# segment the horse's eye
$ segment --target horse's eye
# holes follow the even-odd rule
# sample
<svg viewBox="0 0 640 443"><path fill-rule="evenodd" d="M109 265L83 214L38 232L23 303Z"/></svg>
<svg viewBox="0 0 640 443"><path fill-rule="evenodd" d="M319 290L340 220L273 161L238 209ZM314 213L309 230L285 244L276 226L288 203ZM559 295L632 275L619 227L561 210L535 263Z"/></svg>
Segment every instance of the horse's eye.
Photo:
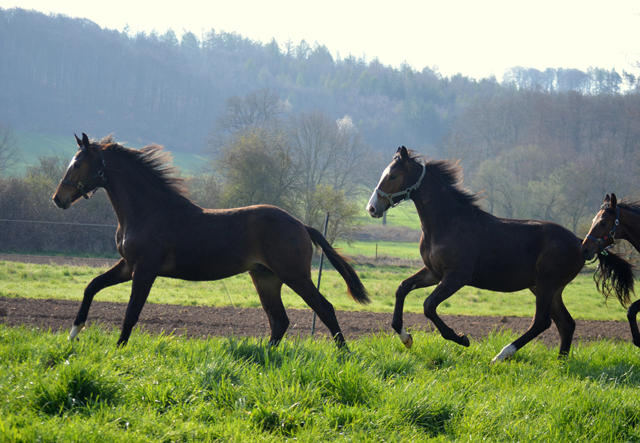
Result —
<svg viewBox="0 0 640 443"><path fill-rule="evenodd" d="M606 222L605 220L601 220L599 223L599 224L601 227L605 227L607 223Z"/></svg>
<svg viewBox="0 0 640 443"><path fill-rule="evenodd" d="M76 169L77 169L81 167L81 162L76 159L76 160L73 165L73 168Z"/></svg>
<svg viewBox="0 0 640 443"><path fill-rule="evenodd" d="M397 176L395 175L390 175L389 178L389 180L394 181L392 180L396 180Z"/></svg>

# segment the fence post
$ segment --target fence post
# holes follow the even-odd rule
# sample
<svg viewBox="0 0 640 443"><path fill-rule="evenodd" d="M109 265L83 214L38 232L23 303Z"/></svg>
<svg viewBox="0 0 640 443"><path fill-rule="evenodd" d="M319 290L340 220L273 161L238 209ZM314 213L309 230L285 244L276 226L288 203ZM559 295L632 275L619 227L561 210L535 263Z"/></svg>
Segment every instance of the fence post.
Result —
<svg viewBox="0 0 640 443"><path fill-rule="evenodd" d="M321 277L322 273L324 257L324 252L322 252L321 255L319 267L319 273L318 278L317 289L320 290ZM315 329L316 317L317 315L314 310L311 332L312 337L313 336L315 331ZM324 235L326 238L329 216L329 212L327 212L324 227L323 237Z"/></svg>

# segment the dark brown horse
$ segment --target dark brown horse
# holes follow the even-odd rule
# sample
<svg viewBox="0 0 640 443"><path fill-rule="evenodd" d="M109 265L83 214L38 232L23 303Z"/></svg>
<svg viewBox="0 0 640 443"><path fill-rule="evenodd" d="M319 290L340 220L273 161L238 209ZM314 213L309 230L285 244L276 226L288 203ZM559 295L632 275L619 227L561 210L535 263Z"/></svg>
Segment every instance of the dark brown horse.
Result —
<svg viewBox="0 0 640 443"><path fill-rule="evenodd" d="M330 245L316 229L305 225L278 207L263 205L224 210L203 209L190 201L185 195L181 180L173 176L173 168L169 166L170 156L158 146L148 146L140 150L130 149L114 142L110 135L99 142L90 141L84 133L82 139L75 138L79 147L52 199L60 208L67 209L82 196L88 198L99 186L105 189L118 219L116 238L117 249L122 258L114 267L91 281L85 290L83 300L70 334L73 340L84 327L94 295L104 288L132 280L132 290L118 344L126 343L145 303L155 279L159 276L195 281L216 280L242 273L249 272L268 318L271 331L270 344L276 345L283 337L290 323L281 299L281 288L284 283L302 297L328 328L339 347L345 344L332 304L323 297L312 282L310 268L314 245L323 249L329 260L346 281L349 293L356 302L369 303L368 294L354 270Z"/></svg>
<svg viewBox="0 0 640 443"><path fill-rule="evenodd" d="M557 224L545 221L504 219L496 217L482 210L478 205L479 195L470 193L460 187L461 169L456 163L448 161L428 161L419 158L402 146L384 172L367 205L367 210L372 217L381 217L386 210L409 198L414 201L422 226L422 235L419 247L425 267L401 283L397 290L392 326L407 347L412 346L412 337L403 329L403 307L405 298L411 290L437 285L424 302L424 313L436 326L444 338L465 346L471 344L466 336L456 334L436 313L437 306L465 285L501 292L510 292L528 289L536 296L536 311L530 328L520 337L506 347L491 361L498 362L508 358L555 322L561 339L559 352L561 356L569 352L575 327L575 323L562 301L562 291L577 275L585 263L580 250L581 240L568 230Z"/></svg>
<svg viewBox="0 0 640 443"><path fill-rule="evenodd" d="M594 277L599 290L607 297L615 296L624 308L628 306L627 316L631 330L634 344L640 348L640 333L637 323L637 314L640 309L640 300L631 304L631 295L634 291L634 267L625 260L612 253L609 249L614 246L616 239L623 239L629 241L636 250L640 251L640 202L627 200L618 201L616 194L606 196L600 209L594 218L589 232L582 243L582 252L585 260L592 260L597 253L599 264Z"/></svg>

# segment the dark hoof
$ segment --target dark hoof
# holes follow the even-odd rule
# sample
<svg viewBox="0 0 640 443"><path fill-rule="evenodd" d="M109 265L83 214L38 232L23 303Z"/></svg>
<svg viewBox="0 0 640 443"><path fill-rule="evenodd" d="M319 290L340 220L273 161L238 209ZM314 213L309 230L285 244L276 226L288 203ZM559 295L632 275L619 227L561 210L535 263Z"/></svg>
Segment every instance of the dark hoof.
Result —
<svg viewBox="0 0 640 443"><path fill-rule="evenodd" d="M457 343L463 346L468 347L470 346L470 341L468 337L465 335L461 334L459 335L460 339Z"/></svg>

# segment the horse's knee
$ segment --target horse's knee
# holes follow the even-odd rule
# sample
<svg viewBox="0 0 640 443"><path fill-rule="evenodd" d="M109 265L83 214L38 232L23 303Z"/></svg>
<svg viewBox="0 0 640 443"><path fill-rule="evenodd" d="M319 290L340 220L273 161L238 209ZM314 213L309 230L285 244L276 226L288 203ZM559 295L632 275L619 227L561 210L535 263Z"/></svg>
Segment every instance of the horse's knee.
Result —
<svg viewBox="0 0 640 443"><path fill-rule="evenodd" d="M402 282L398 287L396 290L395 295L396 299L400 299L403 300L407 297L405 296L409 293L403 287L404 282Z"/></svg>
<svg viewBox="0 0 640 443"><path fill-rule="evenodd" d="M437 310L438 303L436 303L428 298L427 299L423 304L423 310L424 314L427 318L431 320L435 317L437 317L436 308Z"/></svg>

